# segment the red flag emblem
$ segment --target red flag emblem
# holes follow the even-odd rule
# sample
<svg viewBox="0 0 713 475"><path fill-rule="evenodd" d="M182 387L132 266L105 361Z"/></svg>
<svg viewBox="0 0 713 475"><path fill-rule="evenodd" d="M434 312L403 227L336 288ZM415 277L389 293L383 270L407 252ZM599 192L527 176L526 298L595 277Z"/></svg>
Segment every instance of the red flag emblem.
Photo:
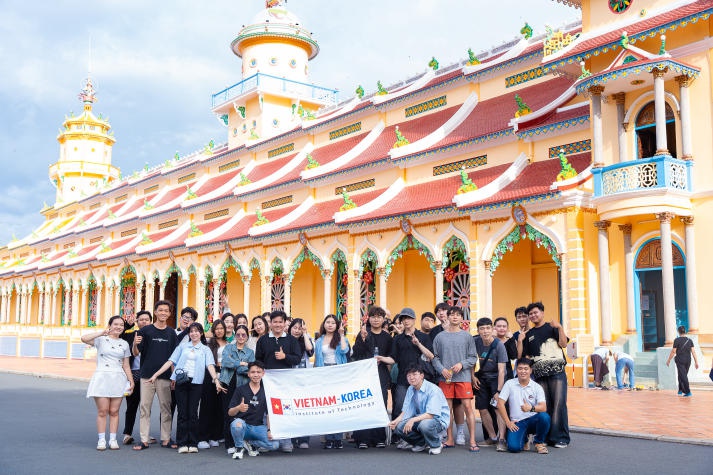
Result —
<svg viewBox="0 0 713 475"><path fill-rule="evenodd" d="M273 414L278 415L283 415L283 409L282 404L280 399L276 398L271 398L272 412Z"/></svg>

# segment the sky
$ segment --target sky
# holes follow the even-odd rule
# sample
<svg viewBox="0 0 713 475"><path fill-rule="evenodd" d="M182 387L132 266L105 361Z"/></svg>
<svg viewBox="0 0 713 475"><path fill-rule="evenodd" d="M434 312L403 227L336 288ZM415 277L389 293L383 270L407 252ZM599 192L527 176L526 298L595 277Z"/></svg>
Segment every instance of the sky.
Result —
<svg viewBox="0 0 713 475"><path fill-rule="evenodd" d="M116 138L112 163L126 175L145 166L155 166L178 153L182 156L202 148L213 138L217 144L227 142L227 131L210 110L211 95L241 80L241 60L230 51L230 43L264 6L264 0L168 0L82 0L36 1L0 0L0 139L0 248L14 237L24 238L45 220L39 212L45 202L52 206L56 192L48 177L48 167L58 159L59 147L56 138L65 116L83 110L77 98L90 68L98 99L92 111L109 119ZM548 25L557 27L580 19L580 11L552 0L445 1L441 0L365 0L359 1L289 0L285 6L309 29L320 46L320 54L310 62L310 80L318 85L339 89L339 100L349 99L358 85L373 93L379 80L386 86L424 72L432 56L443 66L466 59L468 47L478 53L514 39L527 21L538 35Z"/></svg>

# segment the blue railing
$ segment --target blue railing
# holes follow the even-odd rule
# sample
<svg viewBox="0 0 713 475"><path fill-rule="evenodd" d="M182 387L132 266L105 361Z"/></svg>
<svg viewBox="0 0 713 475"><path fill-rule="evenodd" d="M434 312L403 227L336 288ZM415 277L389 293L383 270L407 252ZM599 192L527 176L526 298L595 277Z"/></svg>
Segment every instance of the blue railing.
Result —
<svg viewBox="0 0 713 475"><path fill-rule="evenodd" d="M338 104L338 90L278 77L262 73L257 73L245 79L212 95L212 106L213 108L234 98L259 88L265 91L279 92L293 94L300 98L310 98L325 103L326 106Z"/></svg>
<svg viewBox="0 0 713 475"><path fill-rule="evenodd" d="M621 193L661 188L685 191L691 191L691 170L692 162L674 158L669 155L662 155L654 157L630 161L599 168L593 168L592 172L594 176L594 197L606 196Z"/></svg>

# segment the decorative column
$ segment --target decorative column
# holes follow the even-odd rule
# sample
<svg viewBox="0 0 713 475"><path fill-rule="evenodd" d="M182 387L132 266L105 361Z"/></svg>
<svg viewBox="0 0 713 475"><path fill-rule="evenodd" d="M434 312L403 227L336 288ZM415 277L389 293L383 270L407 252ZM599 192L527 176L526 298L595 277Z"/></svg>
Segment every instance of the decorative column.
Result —
<svg viewBox="0 0 713 475"><path fill-rule="evenodd" d="M671 221L675 215L669 212L664 212L655 214L660 223L661 244L662 278L665 334L665 346L671 346L676 334L675 296L674 283L673 260L671 230Z"/></svg>
<svg viewBox="0 0 713 475"><path fill-rule="evenodd" d="M166 282L160 282L159 285L159 300L163 300L165 296L165 290Z"/></svg>
<svg viewBox="0 0 713 475"><path fill-rule="evenodd" d="M82 326L87 326L88 320L88 316L87 307L88 309L87 301L88 287L86 283L82 283L80 291L81 293L81 305L78 312L79 318L79 324Z"/></svg>
<svg viewBox="0 0 713 475"><path fill-rule="evenodd" d="M484 300L484 315L492 319L493 318L492 311L493 306L492 301L492 286L491 263L490 259L485 261L483 261L485 274L484 279L484 293L485 291Z"/></svg>
<svg viewBox="0 0 713 475"><path fill-rule="evenodd" d="M435 299L437 304L443 301L443 296L444 292L443 285L443 261L435 261Z"/></svg>
<svg viewBox="0 0 713 475"><path fill-rule="evenodd" d="M72 300L72 306L71 319L72 325L76 326L80 323L79 320L79 296L80 288L79 284L75 284L72 290L71 296Z"/></svg>
<svg viewBox="0 0 713 475"><path fill-rule="evenodd" d="M142 294L143 280L140 280L137 278L135 286L135 307L134 311L135 315L139 311L145 308L142 304Z"/></svg>
<svg viewBox="0 0 713 475"><path fill-rule="evenodd" d="M213 301L213 309L212 316L213 322L220 317L220 277L216 277L212 279L213 287L213 293L212 297Z"/></svg>
<svg viewBox="0 0 713 475"><path fill-rule="evenodd" d="M187 280L182 280L182 290L181 305L182 307L186 307L188 306L189 294L189 281Z"/></svg>
<svg viewBox="0 0 713 475"><path fill-rule="evenodd" d="M349 298L347 315L348 327L354 329L354 331L361 326L361 279L362 271L357 269L356 269L351 272L351 277L348 281L348 291L350 296Z"/></svg>
<svg viewBox="0 0 713 475"><path fill-rule="evenodd" d="M565 253L558 253L558 257L560 261L560 279L562 288L560 291L562 296L566 295L565 287L569 284L568 269L566 258L567 257ZM569 316L569 300L565 298L561 298L561 306L562 324L564 329L567 334L570 334L570 328L568 316Z"/></svg>
<svg viewBox="0 0 713 475"><path fill-rule="evenodd" d="M22 323L20 314L21 310L22 290L20 285L18 285L15 290L16 298L15 321L15 322L19 324Z"/></svg>
<svg viewBox="0 0 713 475"><path fill-rule="evenodd" d="M262 311L271 311L272 309L271 289L272 285L272 275L269 274L264 276L263 280L264 286L261 290L262 299Z"/></svg>
<svg viewBox="0 0 713 475"><path fill-rule="evenodd" d="M23 288L21 311L21 322L26 325L30 323L29 318L29 310L28 312L30 290L28 285Z"/></svg>
<svg viewBox="0 0 713 475"><path fill-rule="evenodd" d="M105 293L105 288L102 281L98 281L96 291L97 291L96 298L96 326L101 327L105 325L109 320L101 313L103 312L102 305L102 299Z"/></svg>
<svg viewBox="0 0 713 475"><path fill-rule="evenodd" d="M289 276L283 276L284 288L284 303L283 301L284 312L290 317L291 301L291 288L292 282L290 278L289 280Z"/></svg>
<svg viewBox="0 0 713 475"><path fill-rule="evenodd" d="M153 315L154 307L154 285L155 285L153 280L149 281L146 281L146 307Z"/></svg>
<svg viewBox="0 0 713 475"><path fill-rule="evenodd" d="M379 277L379 306L384 309L388 308L387 307L387 278L386 271L384 267L380 267L376 269ZM399 311L401 309L395 309L395 311ZM359 281L357 278L357 284Z"/></svg>
<svg viewBox="0 0 713 475"><path fill-rule="evenodd" d="M635 292L634 285L634 259L632 247L632 224L618 225L623 234L624 251L625 273L626 297L627 321L627 334L636 334L636 328Z"/></svg>
<svg viewBox="0 0 713 475"><path fill-rule="evenodd" d="M696 265L694 235L694 230L693 226L694 218L690 216L680 218L684 224L685 234L685 251L686 255L685 263L687 299L689 333L698 333L699 329L699 321L697 305L697 286Z"/></svg>
<svg viewBox="0 0 713 475"><path fill-rule="evenodd" d="M611 300L610 282L609 273L610 268L609 259L608 229L612 223L608 221L597 221L593 223L598 230L598 239L599 289L601 337L601 343L604 345L611 345L612 341Z"/></svg>
<svg viewBox="0 0 713 475"><path fill-rule="evenodd" d="M661 70L655 68L652 72L654 79L655 118L656 138L656 151L655 155L670 155L667 146L666 119L665 102L664 74L669 70L665 68Z"/></svg>
<svg viewBox="0 0 713 475"><path fill-rule="evenodd" d="M681 148L682 154L681 158L685 160L693 160L691 132L690 106L689 87L692 82L692 78L682 75L675 78L679 85L680 108L681 130L681 135L682 141ZM690 314L690 306L689 308L689 316Z"/></svg>
<svg viewBox="0 0 713 475"><path fill-rule="evenodd" d="M51 320L50 321L52 326L55 326L57 323L57 308L56 310L57 302L57 289L53 286L51 290L51 295L52 295L50 311L51 316Z"/></svg>
<svg viewBox="0 0 713 475"><path fill-rule="evenodd" d="M323 271L324 291L324 311L325 315L327 314L334 313L333 308L332 301L333 303L332 294L332 278L333 272L330 268Z"/></svg>
<svg viewBox="0 0 713 475"><path fill-rule="evenodd" d="M207 321L207 314L205 302L205 281L200 279L196 278L195 281L196 302L197 306L196 310L198 310L199 320L205 328Z"/></svg>
<svg viewBox="0 0 713 475"><path fill-rule="evenodd" d="M243 312L249 319L251 314L250 309L250 289L251 279L252 275L241 276L243 283L244 302L243 303Z"/></svg>
<svg viewBox="0 0 713 475"><path fill-rule="evenodd" d="M113 310L112 315L119 315L121 311L121 285L119 282L115 285L113 297L114 298L113 305Z"/></svg>
<svg viewBox="0 0 713 475"><path fill-rule="evenodd" d="M618 159L619 163L627 161L626 142L626 129L624 123L625 113L626 115L625 106L625 93L619 93L613 94L612 97L615 100L617 112L618 147L618 152L619 156Z"/></svg>
<svg viewBox="0 0 713 475"><path fill-rule="evenodd" d="M64 323L71 322L71 318L70 311L71 303L70 305L71 297L71 290L69 286L65 287L64 296L64 309L63 313L64 317Z"/></svg>
<svg viewBox="0 0 713 475"><path fill-rule="evenodd" d="M591 96L592 110L592 140L593 162L593 167L604 167L603 152L603 135L602 112L602 94L604 90L604 86L596 85L589 88L589 92Z"/></svg>

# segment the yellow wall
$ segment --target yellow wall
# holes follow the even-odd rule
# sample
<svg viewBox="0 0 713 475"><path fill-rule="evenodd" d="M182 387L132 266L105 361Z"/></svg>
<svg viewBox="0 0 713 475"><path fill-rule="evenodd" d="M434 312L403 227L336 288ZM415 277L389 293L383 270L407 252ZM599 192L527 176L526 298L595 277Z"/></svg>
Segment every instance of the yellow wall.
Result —
<svg viewBox="0 0 713 475"><path fill-rule="evenodd" d="M420 255L416 250L411 249L404 252L403 257L397 260L387 281L387 306L393 316L404 307L410 307L414 309L418 318L422 312L431 311L435 305L435 277L425 257Z"/></svg>
<svg viewBox="0 0 713 475"><path fill-rule="evenodd" d="M303 318L310 329L317 329L325 315L324 306L324 282L319 269L310 259L305 259L295 274L292 284L291 293L291 308L288 313L294 318Z"/></svg>
<svg viewBox="0 0 713 475"><path fill-rule="evenodd" d="M226 275L226 288L228 299L228 303L231 313L235 314L243 312L243 308L244 302L243 298L244 294L244 288L241 276L238 271L231 266L228 269Z"/></svg>

